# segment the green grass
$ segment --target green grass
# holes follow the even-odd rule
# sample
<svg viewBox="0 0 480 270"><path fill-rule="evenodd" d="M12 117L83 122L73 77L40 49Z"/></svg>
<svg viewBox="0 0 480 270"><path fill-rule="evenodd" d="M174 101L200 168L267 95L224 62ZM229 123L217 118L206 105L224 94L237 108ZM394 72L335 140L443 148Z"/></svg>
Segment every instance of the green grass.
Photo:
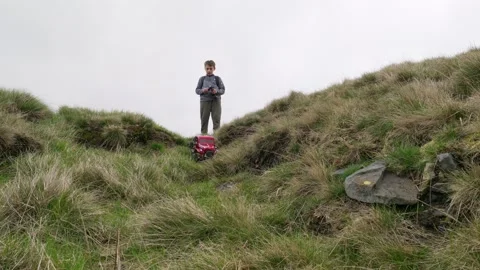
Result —
<svg viewBox="0 0 480 270"><path fill-rule="evenodd" d="M0 175L0 185L6 183L7 183L7 182L9 179L9 177L5 175Z"/></svg>
<svg viewBox="0 0 480 270"><path fill-rule="evenodd" d="M49 257L52 261L53 265L61 269L73 269L78 270L91 268L95 266L93 262L99 260L99 256L94 253L85 253L85 247L80 246L79 244L61 241L58 241L50 237L45 240L45 252Z"/></svg>
<svg viewBox="0 0 480 270"><path fill-rule="evenodd" d="M453 95L461 99L470 97L473 93L477 92L480 88L480 57L476 54L472 54L472 57L470 57L464 62L460 66L460 68L457 72L454 81L455 85Z"/></svg>
<svg viewBox="0 0 480 270"><path fill-rule="evenodd" d="M225 124L217 134L220 150L213 160L198 162L191 160L188 140L167 130L142 114L119 111L96 111L84 108L63 107L56 114L34 96L18 91L0 89L0 269L108 269L114 267L117 243L122 267L126 269L410 269L478 269L479 203L480 122L478 66L479 50L472 50L450 58L434 58L416 63L394 64L352 80L347 80L309 95L294 91L258 110ZM446 182L450 191L445 204L433 205L445 214L446 231L435 231L425 223L423 212L432 206L421 203L408 207L363 204L347 197L343 181L350 175L377 160L385 160L389 170L420 183L425 162L435 162L436 155L453 151L460 162L460 171L439 174L436 180ZM338 175L332 174L338 169L345 169Z"/></svg>
<svg viewBox="0 0 480 270"><path fill-rule="evenodd" d="M401 83L404 83L413 81L417 76L417 75L414 71L410 70L401 70L397 75L397 81Z"/></svg>
<svg viewBox="0 0 480 270"><path fill-rule="evenodd" d="M386 160L389 168L400 174L405 174L419 172L423 169L424 163L422 160L422 156L421 152L420 147L415 146L407 144L398 144L400 145L395 145L391 151L387 156Z"/></svg>
<svg viewBox="0 0 480 270"><path fill-rule="evenodd" d="M370 86L378 82L377 74L373 73L364 73L359 79L354 82L354 87L357 88L363 87L366 86Z"/></svg>
<svg viewBox="0 0 480 270"><path fill-rule="evenodd" d="M0 88L0 110L5 111L12 113L20 114L26 119L30 121L34 121L44 119L51 116L53 113L48 107L48 106L41 102L38 98L27 92L13 89L12 90Z"/></svg>

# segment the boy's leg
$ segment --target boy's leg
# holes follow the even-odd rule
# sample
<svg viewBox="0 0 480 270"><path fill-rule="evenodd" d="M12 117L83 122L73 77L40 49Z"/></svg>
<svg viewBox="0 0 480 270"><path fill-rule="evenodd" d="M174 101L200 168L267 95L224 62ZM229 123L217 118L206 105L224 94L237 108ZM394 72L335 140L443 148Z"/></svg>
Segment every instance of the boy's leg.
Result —
<svg viewBox="0 0 480 270"><path fill-rule="evenodd" d="M222 110L221 105L221 100L218 99L212 102L212 118L214 134L220 127L220 123Z"/></svg>
<svg viewBox="0 0 480 270"><path fill-rule="evenodd" d="M203 134L207 134L208 130L209 119L210 115L211 107L211 102L209 101L203 101L201 102L200 103L200 108L201 128L201 133Z"/></svg>

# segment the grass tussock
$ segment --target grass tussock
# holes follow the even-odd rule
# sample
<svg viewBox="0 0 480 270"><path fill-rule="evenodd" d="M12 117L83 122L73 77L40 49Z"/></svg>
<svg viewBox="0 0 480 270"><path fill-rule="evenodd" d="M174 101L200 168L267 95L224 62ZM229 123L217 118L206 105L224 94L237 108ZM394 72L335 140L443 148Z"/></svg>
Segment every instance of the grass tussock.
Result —
<svg viewBox="0 0 480 270"><path fill-rule="evenodd" d="M118 150L139 145L142 146L162 144L172 146L184 143L183 139L177 135L168 131L154 123L152 120L140 114L120 112L105 112L103 111L97 112L86 109L78 109L66 107L61 107L59 112L65 119L76 127L76 140L79 142L88 146L99 147L111 150Z"/></svg>
<svg viewBox="0 0 480 270"><path fill-rule="evenodd" d="M327 200L343 197L344 193L343 181L339 180L334 177L332 168L328 166L323 155L319 150L311 149L303 156L302 161L303 166L300 169L302 173L299 176L289 183L290 188L295 196L315 196Z"/></svg>
<svg viewBox="0 0 480 270"><path fill-rule="evenodd" d="M3 269L47 269L55 267L55 265L49 257L42 243L39 239L32 239L27 237L15 235L1 235L0 246L0 264Z"/></svg>
<svg viewBox="0 0 480 270"><path fill-rule="evenodd" d="M44 149L44 142L38 138L33 127L22 118L16 115L13 115L0 111L0 161L10 158L16 157L24 153L28 153L40 151Z"/></svg>
<svg viewBox="0 0 480 270"><path fill-rule="evenodd" d="M480 194L480 166L474 165L468 169L453 173L450 177L451 184L450 188L452 191L450 206L451 213L457 218L471 220L480 217L480 204L477 199Z"/></svg>
<svg viewBox="0 0 480 270"><path fill-rule="evenodd" d="M301 92L291 91L289 95L286 97L274 100L270 104L266 106L266 111L273 113L281 113L303 105L310 100L302 93Z"/></svg>
<svg viewBox="0 0 480 270"><path fill-rule="evenodd" d="M4 127L0 127L0 160L10 157L15 157L23 153L34 152L42 150L43 147L41 143L37 141L32 137L27 134L21 133L11 128L3 126Z"/></svg>
<svg viewBox="0 0 480 270"><path fill-rule="evenodd" d="M41 231L37 234L45 236L52 234L56 236L65 236L78 239L87 239L92 242L98 241L102 234L102 229L99 223L99 219L103 212L99 205L98 197L91 193L86 193L72 187L73 180L70 171L62 168L58 162L47 162L42 158L28 160L28 165L43 169L36 171L24 172L18 171L16 176L2 189L0 200L1 205L0 216L3 220L0 231L19 232Z"/></svg>
<svg viewBox="0 0 480 270"><path fill-rule="evenodd" d="M194 162L183 138L164 129L143 115L117 111L110 112L64 107L55 114L34 97L17 91L0 90L0 269L99 269L114 268L117 244L122 267L128 269L365 269L478 269L479 202L480 123L478 65L478 49L450 58L437 58L391 65L375 72L366 73L359 78L346 80L312 94L294 92L224 126L216 133L221 151L212 160ZM433 183L447 190L430 194L435 207L421 203L415 206L401 207L364 204L347 197L343 185L345 178L376 160L385 160L389 171L419 182L426 163L435 162L439 153L453 153L458 163L460 170L447 173L438 171Z"/></svg>
<svg viewBox="0 0 480 270"><path fill-rule="evenodd" d="M337 256L342 259L341 265L352 267L356 265L362 265L363 267L372 268L384 267L396 269L408 269L425 266L425 262L431 252L425 242L432 236L391 210L379 208L372 211L368 214L357 218L346 228L340 234L332 251L333 256Z"/></svg>
<svg viewBox="0 0 480 270"><path fill-rule="evenodd" d="M132 204L142 205L163 196L168 193L169 180L157 163L156 163L133 154L130 156L117 156L105 157L100 155L91 157L86 160L80 162L77 167L73 170L73 177L75 186L79 188L91 191L108 200L124 200Z"/></svg>
<svg viewBox="0 0 480 270"><path fill-rule="evenodd" d="M288 129L284 128L280 129L271 128L273 129L266 130L262 133L259 133L255 138L253 142L254 146L247 154L248 164L253 168L261 170L270 168L278 164L283 161L285 161L285 157L287 153L287 148L291 141L291 135Z"/></svg>
<svg viewBox="0 0 480 270"><path fill-rule="evenodd" d="M209 208L200 205L191 197L177 198L165 198L143 209L139 214L137 227L138 225L141 242L147 246L159 247L184 251L197 247L211 241L218 241L224 243L246 243L258 241L265 229L257 222L260 212L258 208L253 205L247 204L244 199L239 199L240 201L221 200L220 204Z"/></svg>
<svg viewBox="0 0 480 270"><path fill-rule="evenodd" d="M469 97L480 89L480 54L477 52L469 55L464 61L460 62L459 66L459 70L455 73L454 80L454 86L452 91L452 95L457 98L464 99Z"/></svg>
<svg viewBox="0 0 480 270"><path fill-rule="evenodd" d="M218 141L218 145L223 147L228 145L232 142L239 139L243 138L256 132L259 124L263 122L262 119L262 115L255 113L251 113L243 117L236 119L222 126L222 128L217 132L216 136Z"/></svg>
<svg viewBox="0 0 480 270"><path fill-rule="evenodd" d="M480 262L478 259L478 251L480 247L480 243L478 240L480 236L480 227L477 219L475 221L468 225L458 229L458 230L449 232L448 238L442 239L437 243L438 247L434 250L433 255L428 261L428 269L478 269L480 266Z"/></svg>
<svg viewBox="0 0 480 270"><path fill-rule="evenodd" d="M17 114L21 115L24 118L29 121L35 121L44 119L49 117L53 115L52 111L43 103L36 97L29 93L17 90L9 90L0 88L0 110L8 113Z"/></svg>
<svg viewBox="0 0 480 270"><path fill-rule="evenodd" d="M143 211L143 215L139 218L139 226L141 229L142 239L148 245L169 248L176 246L182 248L187 248L192 245L198 244L198 241L203 241L209 238L215 231L213 224L214 221L212 216L198 205L195 201L190 198L173 199L168 198L150 206Z"/></svg>

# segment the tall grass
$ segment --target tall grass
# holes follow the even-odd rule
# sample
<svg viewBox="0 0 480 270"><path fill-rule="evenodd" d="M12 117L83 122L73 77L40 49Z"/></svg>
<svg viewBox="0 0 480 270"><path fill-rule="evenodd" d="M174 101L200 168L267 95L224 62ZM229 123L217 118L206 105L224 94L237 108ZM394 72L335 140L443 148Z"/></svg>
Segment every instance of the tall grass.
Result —
<svg viewBox="0 0 480 270"><path fill-rule="evenodd" d="M52 111L43 103L36 97L29 93L24 91L5 89L0 88L0 110L10 113L20 114L21 116L30 121L34 121L44 119L53 115Z"/></svg>
<svg viewBox="0 0 480 270"><path fill-rule="evenodd" d="M141 114L114 111L110 112L64 107L55 114L33 96L17 91L0 90L0 269L112 269L118 257L123 268L133 269L478 269L479 196L480 124L478 65L479 51L473 50L451 58L433 58L422 62L395 64L307 95L295 91L257 111L224 125L217 134L220 150L213 159L202 162L193 161L183 138L165 129ZM400 207L363 204L347 197L343 185L345 178L375 160L385 160L389 171L414 180L422 178L424 164L435 161L437 154L452 152L458 160L460 170L449 173L438 173L434 180L447 186L447 194L431 194L442 198L441 203ZM446 221L440 226L430 226L435 217Z"/></svg>

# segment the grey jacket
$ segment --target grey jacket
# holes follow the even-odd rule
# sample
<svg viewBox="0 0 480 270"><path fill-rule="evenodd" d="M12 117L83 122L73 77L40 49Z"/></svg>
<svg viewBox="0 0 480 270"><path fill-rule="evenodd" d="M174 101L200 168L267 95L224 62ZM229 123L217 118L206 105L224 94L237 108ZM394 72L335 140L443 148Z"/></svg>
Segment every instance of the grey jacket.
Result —
<svg viewBox="0 0 480 270"><path fill-rule="evenodd" d="M219 76L211 75L210 76L206 75L201 77L200 77L198 82L197 84L196 91L197 95L200 95L200 101L210 101L218 99L220 100L222 95L225 93L225 88L224 84L222 80ZM208 92L206 93L202 93L203 88L208 88L212 87L217 90L217 94L215 95L212 94Z"/></svg>

